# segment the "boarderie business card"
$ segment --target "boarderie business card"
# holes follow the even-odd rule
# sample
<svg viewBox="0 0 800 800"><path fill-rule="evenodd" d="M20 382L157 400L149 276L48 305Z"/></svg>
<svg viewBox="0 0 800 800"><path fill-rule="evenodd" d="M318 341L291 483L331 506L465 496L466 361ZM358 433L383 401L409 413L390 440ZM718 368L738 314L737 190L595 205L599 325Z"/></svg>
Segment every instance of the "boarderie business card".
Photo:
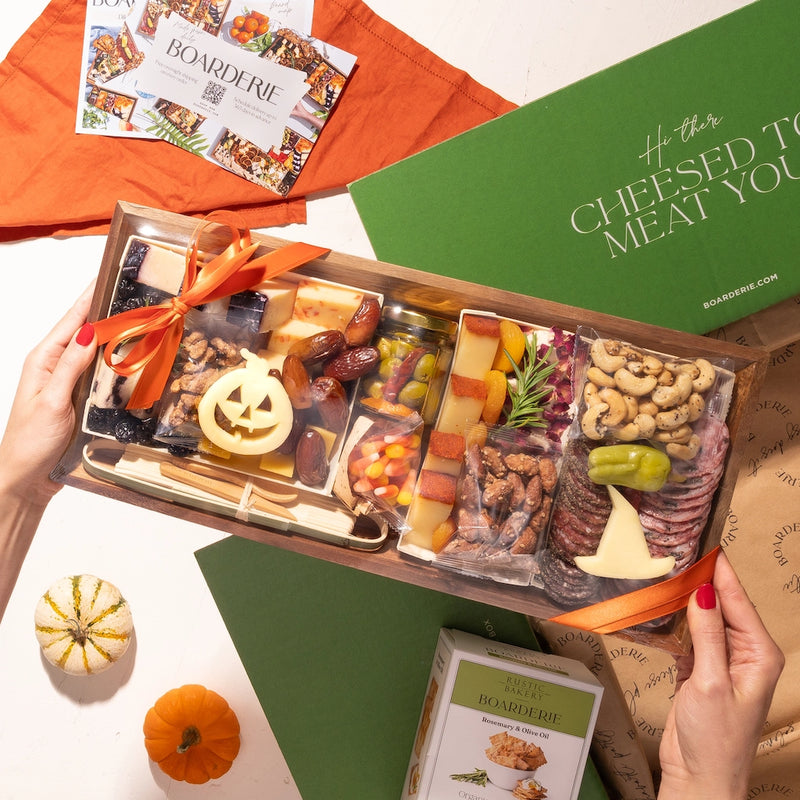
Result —
<svg viewBox="0 0 800 800"><path fill-rule="evenodd" d="M259 57L254 53L234 47L203 31L174 13L160 22L153 41L152 50L139 69L138 84L141 92L170 100L233 130L263 150L280 145L289 116L308 88L305 73Z"/></svg>

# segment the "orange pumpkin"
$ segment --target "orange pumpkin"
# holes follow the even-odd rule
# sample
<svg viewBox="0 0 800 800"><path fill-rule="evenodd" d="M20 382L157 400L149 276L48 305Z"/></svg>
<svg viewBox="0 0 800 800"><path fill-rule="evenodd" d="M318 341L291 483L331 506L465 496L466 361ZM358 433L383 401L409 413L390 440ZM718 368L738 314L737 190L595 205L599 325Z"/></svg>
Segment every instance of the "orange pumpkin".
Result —
<svg viewBox="0 0 800 800"><path fill-rule="evenodd" d="M161 770L172 778L194 784L201 784L225 774L230 768L239 751L240 743L238 719L226 700L215 692L200 685L190 684L169 691L156 701L146 715L143 727L146 749L150 758L157 763Z"/></svg>

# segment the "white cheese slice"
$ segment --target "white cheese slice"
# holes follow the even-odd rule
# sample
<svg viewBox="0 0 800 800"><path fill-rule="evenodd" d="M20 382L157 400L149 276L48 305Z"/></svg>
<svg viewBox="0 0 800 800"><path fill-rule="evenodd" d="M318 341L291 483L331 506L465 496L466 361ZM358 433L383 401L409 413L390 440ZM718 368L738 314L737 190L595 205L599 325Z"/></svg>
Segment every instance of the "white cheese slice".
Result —
<svg viewBox="0 0 800 800"><path fill-rule="evenodd" d="M267 301L259 328L260 332L271 331L287 322L292 316L296 300L297 284L291 282L274 279L264 282L254 287L254 291L267 297Z"/></svg>
<svg viewBox="0 0 800 800"><path fill-rule="evenodd" d="M455 433L463 436L469 426L477 423L480 419L484 404L484 400L480 398L457 396L448 390L443 401L441 411L436 426L437 430L447 433Z"/></svg>
<svg viewBox="0 0 800 800"><path fill-rule="evenodd" d="M462 324L453 361L453 371L466 377L483 380L491 368L497 352L500 340L499 336L485 335L473 332L466 325Z"/></svg>
<svg viewBox="0 0 800 800"><path fill-rule="evenodd" d="M644 532L636 510L614 486L608 485L608 489L612 503L612 508L595 554L590 556L575 556L575 565L585 572L596 576L621 579L652 579L664 576L672 570L675 564L675 557L652 558L649 552Z"/></svg>
<svg viewBox="0 0 800 800"><path fill-rule="evenodd" d="M410 530L403 533L403 543L417 546L429 550L432 546L433 531L448 518L452 510L452 504L426 498L416 494L413 499L408 511L407 520Z"/></svg>
<svg viewBox="0 0 800 800"><path fill-rule="evenodd" d="M149 248L143 259L138 271L136 281L145 285L153 287L171 295L178 295L184 279L186 266L185 254L177 252L156 242L140 238L139 241L147 244ZM129 248L132 240L137 237L132 237L128 244Z"/></svg>
<svg viewBox="0 0 800 800"><path fill-rule="evenodd" d="M287 354L292 345L305 338L321 332L329 328L298 319L292 318L272 331L268 343L268 350L285 355Z"/></svg>
<svg viewBox="0 0 800 800"><path fill-rule="evenodd" d="M334 329L343 331L364 298L363 292L342 286L304 279L298 282L293 314L295 318L318 326L322 329Z"/></svg>
<svg viewBox="0 0 800 800"><path fill-rule="evenodd" d="M444 457L428 452L425 457L422 469L448 474L456 477L460 475L463 464L463 459L454 459Z"/></svg>

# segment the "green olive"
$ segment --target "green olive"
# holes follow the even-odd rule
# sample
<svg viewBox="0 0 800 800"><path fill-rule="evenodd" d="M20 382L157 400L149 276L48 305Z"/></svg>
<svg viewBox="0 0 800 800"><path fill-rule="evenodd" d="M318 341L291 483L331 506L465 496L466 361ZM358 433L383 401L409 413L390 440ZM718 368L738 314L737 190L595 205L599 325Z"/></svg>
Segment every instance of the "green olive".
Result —
<svg viewBox="0 0 800 800"><path fill-rule="evenodd" d="M426 383L430 381L435 369L436 363L436 356L432 353L426 353L420 358L415 367L413 374L414 379L421 382Z"/></svg>
<svg viewBox="0 0 800 800"><path fill-rule="evenodd" d="M382 360L378 370L380 378L384 381L389 380L399 367L402 362L401 358L390 357Z"/></svg>
<svg viewBox="0 0 800 800"><path fill-rule="evenodd" d="M369 397L378 399L382 397L383 388L385 383L377 378L374 378L364 381L364 394Z"/></svg>
<svg viewBox="0 0 800 800"><path fill-rule="evenodd" d="M392 340L385 336L381 336L377 342L376 346L380 354L382 360L391 357Z"/></svg>
<svg viewBox="0 0 800 800"><path fill-rule="evenodd" d="M391 354L393 358L403 359L413 350L415 345L412 342L400 339L394 339L391 348Z"/></svg>
<svg viewBox="0 0 800 800"><path fill-rule="evenodd" d="M398 402L411 408L417 409L421 407L428 389L427 384L421 382L416 380L409 380L398 394Z"/></svg>

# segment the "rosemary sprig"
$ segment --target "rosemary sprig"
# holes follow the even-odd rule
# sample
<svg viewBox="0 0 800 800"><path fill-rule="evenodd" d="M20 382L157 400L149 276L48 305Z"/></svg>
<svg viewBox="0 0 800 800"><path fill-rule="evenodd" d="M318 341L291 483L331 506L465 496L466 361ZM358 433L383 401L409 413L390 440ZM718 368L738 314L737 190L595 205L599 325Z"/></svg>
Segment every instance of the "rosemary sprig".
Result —
<svg viewBox="0 0 800 800"><path fill-rule="evenodd" d="M550 358L554 350L552 343L540 358L537 354L538 345L534 332L526 342L526 350L522 368L518 366L506 351L507 356L511 362L516 381L508 381L508 394L511 401L511 407L505 422L505 426L514 428L531 427L546 427L547 423L543 418L543 402L551 395L553 388L547 382L556 367L556 363L550 363Z"/></svg>
<svg viewBox="0 0 800 800"><path fill-rule="evenodd" d="M486 786L488 777L486 770L475 768L474 772L469 773L451 774L449 777L454 780L464 782L472 783L481 786Z"/></svg>

